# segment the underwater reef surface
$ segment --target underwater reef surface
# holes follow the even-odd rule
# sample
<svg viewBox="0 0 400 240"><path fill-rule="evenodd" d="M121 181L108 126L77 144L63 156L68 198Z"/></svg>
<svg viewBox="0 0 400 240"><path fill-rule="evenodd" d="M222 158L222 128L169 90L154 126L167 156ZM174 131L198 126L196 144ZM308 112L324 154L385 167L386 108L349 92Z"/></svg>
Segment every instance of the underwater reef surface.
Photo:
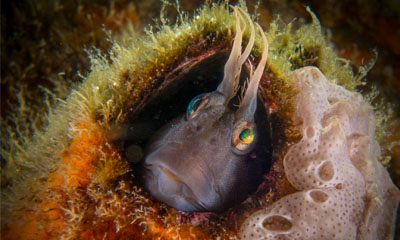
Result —
<svg viewBox="0 0 400 240"><path fill-rule="evenodd" d="M94 4L84 1L73 3L62 3L55 1L35 1L24 4L14 3L2 8L2 65L1 69L2 113L2 234L6 239L59 238L141 238L159 237L164 238L214 238L218 236L228 239L237 236L241 223L255 210L268 206L297 190L286 179L282 159L287 147L301 139L301 133L291 126L291 117L295 110L289 100L296 94L287 80L289 73L299 68L311 65L318 66L328 79L351 90L357 90L363 93L366 100L374 106L378 126L376 139L381 146L383 156L380 160L390 171L395 182L399 175L399 132L398 117L395 113L399 82L398 60L398 33L379 27L370 19L376 19L396 29L399 23L396 8L384 8L390 3L384 3L381 13L372 4L355 4L360 11L350 15L352 20L338 13L325 13L333 3L322 5L311 2L311 6L325 25L333 29L332 39L341 50L336 51L322 32L317 18L310 23L310 15L301 2L263 3L258 8L259 22L264 28L271 46L268 67L261 89L263 102L270 116L274 139L278 140L274 147L274 164L256 193L248 201L221 214L209 213L204 214L180 212L154 200L148 193L143 191L135 176L135 164L127 161L125 154L125 137L112 135L132 122L141 126L137 120L149 104L152 95L164 89L171 90L162 84L167 80L188 83L190 78L203 72L194 67L206 68L211 65L197 65L203 60L230 49L234 31L234 19L227 6L209 4L189 16L177 14L175 9L192 9L201 6L201 2L182 2L180 6L167 4L159 21L143 35L142 27L149 23L152 16L158 16L162 3L152 3L121 1L104 1ZM375 67L366 63L375 56L370 49L376 45L380 47ZM217 76L213 83L195 83L191 88L207 89L218 80ZM370 43L361 42L355 48L350 38L355 42L367 35ZM353 63L337 61L337 55L351 59ZM253 51L252 65L256 62L260 49ZM210 59L222 67L224 57ZM337 29L346 29L348 25L357 30L337 33ZM219 74L218 69L213 69L201 77ZM177 18L177 25L169 27L163 25ZM170 118L169 113L161 112L161 119ZM291 23L287 23L297 16L305 17ZM276 12L281 13L283 20L276 20ZM341 3L338 7L344 8L352 3ZM376 87L369 82L373 80L381 83ZM248 3L250 13L255 4ZM178 99L185 102L190 95ZM135 139L140 145L146 140ZM259 36L255 48L261 45Z"/></svg>

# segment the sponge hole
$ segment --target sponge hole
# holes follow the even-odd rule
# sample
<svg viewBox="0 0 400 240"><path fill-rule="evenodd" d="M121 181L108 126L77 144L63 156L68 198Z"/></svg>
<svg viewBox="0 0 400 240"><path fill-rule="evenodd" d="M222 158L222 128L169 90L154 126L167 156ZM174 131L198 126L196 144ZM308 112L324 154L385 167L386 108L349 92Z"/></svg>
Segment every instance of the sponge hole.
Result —
<svg viewBox="0 0 400 240"><path fill-rule="evenodd" d="M329 199L329 195L324 192L318 190L314 190L309 192L309 196L313 199L314 202L321 203L325 202Z"/></svg>
<svg viewBox="0 0 400 240"><path fill-rule="evenodd" d="M315 131L313 127L310 126L306 128L306 134L307 138L313 138L315 134Z"/></svg>
<svg viewBox="0 0 400 240"><path fill-rule="evenodd" d="M291 221L284 217L283 216L275 215L276 216L271 216L264 219L262 223L262 226L266 229L270 231L274 231L285 232L289 231L291 229L293 225Z"/></svg>
<svg viewBox="0 0 400 240"><path fill-rule="evenodd" d="M320 178L321 179L325 181L329 181L332 180L335 174L335 172L334 167L331 161L326 161L319 167L318 171L318 175Z"/></svg>

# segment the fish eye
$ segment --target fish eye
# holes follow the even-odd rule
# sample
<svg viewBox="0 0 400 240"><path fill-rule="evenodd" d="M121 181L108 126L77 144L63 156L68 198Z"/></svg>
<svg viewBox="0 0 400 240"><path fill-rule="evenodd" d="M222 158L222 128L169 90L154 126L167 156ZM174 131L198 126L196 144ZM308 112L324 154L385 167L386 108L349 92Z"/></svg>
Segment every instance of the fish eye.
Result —
<svg viewBox="0 0 400 240"><path fill-rule="evenodd" d="M235 128L233 132L232 139L232 146L240 152L245 152L250 149L250 147L254 144L251 144L255 142L255 134L254 125L250 122L243 121L245 122L240 122Z"/></svg>
<svg viewBox="0 0 400 240"><path fill-rule="evenodd" d="M208 102L208 95L207 93L203 93L193 98L190 102L187 108L187 118L190 119L194 118L197 114L200 109Z"/></svg>

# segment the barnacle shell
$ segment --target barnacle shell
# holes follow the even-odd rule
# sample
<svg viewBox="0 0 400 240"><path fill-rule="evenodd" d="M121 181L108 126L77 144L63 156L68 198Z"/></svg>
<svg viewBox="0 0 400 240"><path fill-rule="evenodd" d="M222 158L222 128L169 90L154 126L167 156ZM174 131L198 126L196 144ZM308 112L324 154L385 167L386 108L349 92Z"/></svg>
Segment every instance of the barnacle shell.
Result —
<svg viewBox="0 0 400 240"><path fill-rule="evenodd" d="M117 126L125 124L136 119L156 96L161 96L165 90L171 91L173 83L187 83L191 75L202 72L195 67L212 66L214 61L221 62L231 46L235 19L227 4L207 4L190 20L181 14L181 21L175 26L163 26L159 32L128 41L123 44L114 43L108 57L91 54L91 70L82 84L72 91L68 98L49 113L46 131L37 131L32 138L24 139L26 143L17 150L10 152L8 160L13 163L7 167L7 175L10 180L10 187L2 191L2 225L2 235L7 239L47 239L56 238L85 239L120 238L133 239L166 238L194 238L205 239L237 237L239 228L251 213L269 206L274 202L296 192L298 187L285 177L283 159L289 148L301 139L303 134L291 120L296 111L292 100L299 89L295 88L289 74L309 63L318 66L328 80L352 90L360 84L349 66L336 61L336 55L322 34L318 21L312 13L313 23L304 25L295 31L291 31L291 25L272 23L267 33L270 46L268 68L262 79L259 94L270 120L274 145L274 164L257 192L241 205L221 215L213 215L200 224L185 223L182 219L185 215L156 201L147 193L142 190L133 173L133 168L125 158L122 144L110 136ZM250 65L260 56L261 38L257 36ZM306 192L324 202L326 192ZM283 230L290 231L292 222L277 218L283 225ZM316 56L307 56L304 51L320 56L317 61L307 61ZM304 50L301 54L297 52L298 47Z"/></svg>

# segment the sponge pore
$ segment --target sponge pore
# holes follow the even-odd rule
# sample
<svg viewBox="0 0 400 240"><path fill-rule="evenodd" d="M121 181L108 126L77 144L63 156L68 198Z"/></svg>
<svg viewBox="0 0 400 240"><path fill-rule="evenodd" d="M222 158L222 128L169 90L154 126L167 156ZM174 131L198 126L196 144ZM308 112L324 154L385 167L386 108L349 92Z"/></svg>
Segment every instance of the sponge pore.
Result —
<svg viewBox="0 0 400 240"><path fill-rule="evenodd" d="M380 154L379 144L375 140L375 120L373 111L370 105L364 102L362 97L359 93L351 92L328 81L318 68L312 67L306 67L293 72L291 76L294 86L299 92L293 99L295 110L292 121L303 136L301 141L291 146L283 159L284 168L287 179L298 191L279 200L268 207L252 214L242 225L240 235L241 239L389 239L393 237L395 212L400 199L400 192L393 184L387 171L377 160Z"/></svg>

